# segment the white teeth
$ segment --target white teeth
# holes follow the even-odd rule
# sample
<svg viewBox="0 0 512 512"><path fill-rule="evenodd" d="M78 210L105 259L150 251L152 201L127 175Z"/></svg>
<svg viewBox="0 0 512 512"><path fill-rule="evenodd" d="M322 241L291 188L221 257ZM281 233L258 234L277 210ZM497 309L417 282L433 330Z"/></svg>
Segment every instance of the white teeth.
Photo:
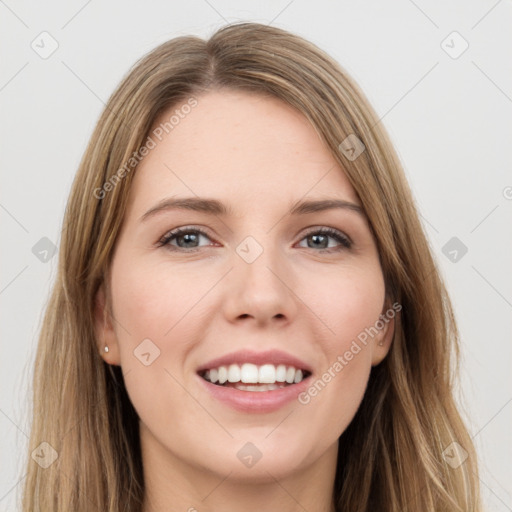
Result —
<svg viewBox="0 0 512 512"><path fill-rule="evenodd" d="M278 365L276 369L276 381L281 382L285 382L286 380L286 366L284 365Z"/></svg>
<svg viewBox="0 0 512 512"><path fill-rule="evenodd" d="M244 383L258 383L258 379L259 375L258 368L255 364L246 363L241 366L241 381Z"/></svg>
<svg viewBox="0 0 512 512"><path fill-rule="evenodd" d="M218 370L218 375L219 383L222 384L226 382L228 378L228 372L226 367L225 366L221 366Z"/></svg>
<svg viewBox="0 0 512 512"><path fill-rule="evenodd" d="M283 384L277 385L279 384L271 384L255 385L251 385L237 384L235 387L236 389L246 391L254 391L258 392L263 391L269 391L282 388L286 386Z"/></svg>
<svg viewBox="0 0 512 512"><path fill-rule="evenodd" d="M273 364L265 364L259 368L258 379L258 383L268 383L272 384L276 382L276 370Z"/></svg>
<svg viewBox="0 0 512 512"><path fill-rule="evenodd" d="M293 383L294 383L295 373L295 368L291 367L290 366L287 370L286 375L286 382L290 384Z"/></svg>
<svg viewBox="0 0 512 512"><path fill-rule="evenodd" d="M232 364L229 366L228 373L228 381L233 383L241 381L240 380L241 375L240 368L237 364L236 364Z"/></svg>
<svg viewBox="0 0 512 512"><path fill-rule="evenodd" d="M300 369L282 364L276 366L272 364L264 364L260 366L250 363L245 363L241 365L236 364L232 364L228 366L221 366L217 368L212 368L203 372L203 378L213 383L218 383L222 385L227 383L260 384L257 390L266 390L266 384L273 385L277 383L288 384L300 383L304 378L304 372ZM242 387L235 386L240 390Z"/></svg>

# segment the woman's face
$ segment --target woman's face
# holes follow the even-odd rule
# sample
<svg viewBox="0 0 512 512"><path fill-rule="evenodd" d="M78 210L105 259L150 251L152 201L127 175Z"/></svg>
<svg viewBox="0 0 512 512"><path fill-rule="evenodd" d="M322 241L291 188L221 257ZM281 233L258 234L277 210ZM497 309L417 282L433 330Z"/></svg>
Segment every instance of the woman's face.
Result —
<svg viewBox="0 0 512 512"><path fill-rule="evenodd" d="M152 136L155 144L137 168L122 229L119 235L112 264L110 285L114 321L103 332L103 316L98 314L97 325L110 349L104 360L122 367L128 394L140 418L142 447L158 464L212 472L237 478L281 477L324 460L334 468L338 439L354 416L364 394L371 366L379 363L388 352L394 321L379 322L379 316L386 311L384 282L376 246L356 194L342 170L306 119L278 99L232 91L214 91L198 97L194 108L172 107L154 126L167 121L176 110L182 112L178 122ZM342 206L328 208L308 203L331 200ZM205 378L226 380L223 384L207 382ZM180 227L181 234L170 234Z"/></svg>

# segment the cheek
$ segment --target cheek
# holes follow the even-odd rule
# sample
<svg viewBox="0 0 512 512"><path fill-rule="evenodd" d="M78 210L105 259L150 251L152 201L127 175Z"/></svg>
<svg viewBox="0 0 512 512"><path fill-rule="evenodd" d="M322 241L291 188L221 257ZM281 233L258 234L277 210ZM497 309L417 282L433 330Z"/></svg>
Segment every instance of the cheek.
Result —
<svg viewBox="0 0 512 512"><path fill-rule="evenodd" d="M134 259L127 258L123 261L118 260L112 270L112 290L116 323L116 334L119 344L121 360L126 388L131 401L143 423L154 426L161 425L164 430L169 428L170 411L179 410L183 412L184 417L199 422L205 418L201 416L201 411L178 383L183 382L182 369L194 337L192 332L186 332L194 323L187 322L186 314L198 299L189 286L187 294L176 293L175 286L183 284L184 279L160 268L150 267L143 268L143 264L133 264Z"/></svg>
<svg viewBox="0 0 512 512"><path fill-rule="evenodd" d="M112 276L113 300L115 306L114 313L119 324L116 330L121 344L121 352L131 351L145 338L151 339L164 354L171 345L175 356L182 348L186 347L192 333L187 337L185 330L192 328L193 323L187 322L187 315L206 292L208 283L200 282L192 276L184 276L160 265L148 266L131 264L127 261L118 261Z"/></svg>
<svg viewBox="0 0 512 512"><path fill-rule="evenodd" d="M316 296L314 311L318 311L323 323L330 328L322 341L322 350L325 355L325 367L298 401L315 412L310 414L313 422L318 421L317 427L329 429L336 436L341 435L353 418L363 398L371 368L371 357L374 332L372 330L382 311L385 292L384 282L380 267L374 266L365 268L351 268L331 275L329 281L316 281L315 287L310 290L310 297Z"/></svg>
<svg viewBox="0 0 512 512"><path fill-rule="evenodd" d="M317 275L308 283L304 282L302 296L306 297L305 301L321 320L328 333L324 340L324 348L327 353L339 352L347 350L353 340L370 327L379 319L384 304L385 290L383 275L378 265L345 266L335 272L331 272L322 276Z"/></svg>
<svg viewBox="0 0 512 512"><path fill-rule="evenodd" d="M144 338L157 339L161 338L164 332L164 325L171 321L171 312L175 310L171 293L165 293L163 288L156 283L148 274L136 268L132 267L125 272L117 274L113 273L113 302L115 306L114 313L119 326L125 327L116 329L121 345L121 351L128 345L139 342ZM168 315L161 316L163 312L168 312ZM171 327L167 325L166 331Z"/></svg>

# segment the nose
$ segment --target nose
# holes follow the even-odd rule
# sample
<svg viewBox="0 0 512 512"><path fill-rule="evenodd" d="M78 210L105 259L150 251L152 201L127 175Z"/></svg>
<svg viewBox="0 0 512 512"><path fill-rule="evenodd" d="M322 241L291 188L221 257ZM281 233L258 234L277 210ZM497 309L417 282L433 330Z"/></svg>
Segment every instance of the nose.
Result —
<svg viewBox="0 0 512 512"><path fill-rule="evenodd" d="M293 274L281 255L276 251L265 247L260 255L252 262L247 261L237 253L233 254L233 269L226 277L227 281L225 301L223 301L225 318L230 322L242 322L253 323L258 326L263 326L268 324L285 325L292 321L298 310L297 298L293 292L294 282Z"/></svg>

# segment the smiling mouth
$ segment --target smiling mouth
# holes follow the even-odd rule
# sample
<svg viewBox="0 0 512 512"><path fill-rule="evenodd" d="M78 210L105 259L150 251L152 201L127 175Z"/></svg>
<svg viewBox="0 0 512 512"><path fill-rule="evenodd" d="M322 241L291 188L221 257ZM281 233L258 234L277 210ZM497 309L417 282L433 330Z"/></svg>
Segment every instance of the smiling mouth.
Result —
<svg viewBox="0 0 512 512"><path fill-rule="evenodd" d="M218 386L233 388L243 391L271 391L298 384L311 375L309 371L288 365L275 365L271 364L257 365L249 363L245 363L241 365L235 364L209 369L199 372L199 375L206 381Z"/></svg>

